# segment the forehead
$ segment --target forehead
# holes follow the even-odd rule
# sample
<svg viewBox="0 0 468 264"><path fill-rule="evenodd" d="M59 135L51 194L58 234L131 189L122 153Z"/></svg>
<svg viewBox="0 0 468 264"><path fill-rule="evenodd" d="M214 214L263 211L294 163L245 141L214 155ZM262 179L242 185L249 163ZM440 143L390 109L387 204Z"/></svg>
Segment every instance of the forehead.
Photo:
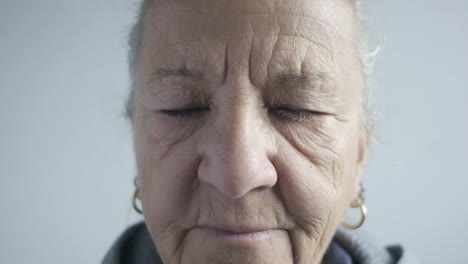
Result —
<svg viewBox="0 0 468 264"><path fill-rule="evenodd" d="M274 0L204 0L200 1L186 0L171 0L169 1L153 1L146 13L143 33L154 35L156 30L158 34L156 41L162 45L171 43L192 37L199 37L201 33L207 37L220 38L227 37L247 26L257 34L282 33L300 34L314 39L325 38L324 41L340 38L346 40L353 38L355 31L355 16L349 0L288 0L284 1Z"/></svg>
<svg viewBox="0 0 468 264"><path fill-rule="evenodd" d="M291 0L287 1L263 0L205 0L201 1L185 0L164 1L160 0L150 5L146 13L142 34L142 52L150 64L196 64L192 67L204 68L207 60L213 61L226 56L226 49L237 50L236 58L249 57L251 67L254 71L261 67L256 65L269 64L264 71L298 70L296 68L305 66L305 70L315 71L317 67L334 73L338 71L333 65L344 65L338 60L350 60L357 55L356 18L348 0ZM144 65L148 68L154 68L156 65Z"/></svg>

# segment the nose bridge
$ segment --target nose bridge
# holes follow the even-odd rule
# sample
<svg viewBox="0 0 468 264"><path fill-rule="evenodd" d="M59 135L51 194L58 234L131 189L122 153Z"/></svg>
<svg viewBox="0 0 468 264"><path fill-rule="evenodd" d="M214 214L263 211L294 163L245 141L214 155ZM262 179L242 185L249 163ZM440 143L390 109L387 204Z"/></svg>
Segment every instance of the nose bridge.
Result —
<svg viewBox="0 0 468 264"><path fill-rule="evenodd" d="M241 95L239 95L225 101L223 109L219 110L219 114L213 127L216 131L212 137L208 138L205 147L204 156L200 165L199 176L200 180L205 182L211 185L224 194L232 198L239 198L251 191L257 189L264 187L271 187L275 184L277 179L276 171L270 160L274 151L274 147L263 122L261 115L254 105Z"/></svg>
<svg viewBox="0 0 468 264"><path fill-rule="evenodd" d="M267 136L266 134L262 138L261 119L257 118L257 114L253 108L245 104L233 111L235 113L228 113L233 116L224 120L228 122L223 121L221 125L221 132L220 136L221 142L219 151L224 154L223 156L227 158L226 161L233 165L242 165L248 168L256 164L250 162L263 157L268 158L269 154L268 147L265 141Z"/></svg>

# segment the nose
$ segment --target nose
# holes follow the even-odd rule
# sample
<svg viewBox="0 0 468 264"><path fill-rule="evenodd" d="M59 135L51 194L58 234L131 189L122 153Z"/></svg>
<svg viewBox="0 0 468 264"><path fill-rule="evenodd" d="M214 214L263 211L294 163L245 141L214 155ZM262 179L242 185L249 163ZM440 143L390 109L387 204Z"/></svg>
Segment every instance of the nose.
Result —
<svg viewBox="0 0 468 264"><path fill-rule="evenodd" d="M226 196L234 199L239 198L254 190L258 190L271 187L275 185L277 180L277 175L276 170L271 161L274 151L274 144L271 135L259 116L253 111L244 111L240 108L239 111L233 111L222 118L218 118L219 122L213 129L215 131L202 142L202 160L199 166L198 175L200 181L208 184L215 188Z"/></svg>

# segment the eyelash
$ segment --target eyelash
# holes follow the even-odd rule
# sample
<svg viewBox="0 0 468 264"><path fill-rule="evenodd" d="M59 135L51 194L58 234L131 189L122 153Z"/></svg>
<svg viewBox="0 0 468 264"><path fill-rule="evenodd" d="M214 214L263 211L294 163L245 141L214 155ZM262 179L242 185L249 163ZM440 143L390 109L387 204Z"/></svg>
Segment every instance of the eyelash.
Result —
<svg viewBox="0 0 468 264"><path fill-rule="evenodd" d="M267 113L274 115L275 118L297 122L303 122L314 118L318 115L322 114L319 112L307 110L289 108L287 107L278 107L276 108L269 108ZM209 111L209 108L199 107L195 107L191 108L182 109L164 110L160 110L161 113L169 117L182 119L185 118L195 117L204 113L205 112Z"/></svg>
<svg viewBox="0 0 468 264"><path fill-rule="evenodd" d="M321 113L309 110L295 109L284 107L279 107L275 108L270 108L268 112L272 114L276 117L280 119L283 119L300 123L305 121L310 120L321 114Z"/></svg>
<svg viewBox="0 0 468 264"><path fill-rule="evenodd" d="M201 114L204 112L209 111L209 108L198 107L195 107L191 108L181 109L165 110L161 110L160 112L165 115L170 117L177 118L185 118L197 115L197 114Z"/></svg>

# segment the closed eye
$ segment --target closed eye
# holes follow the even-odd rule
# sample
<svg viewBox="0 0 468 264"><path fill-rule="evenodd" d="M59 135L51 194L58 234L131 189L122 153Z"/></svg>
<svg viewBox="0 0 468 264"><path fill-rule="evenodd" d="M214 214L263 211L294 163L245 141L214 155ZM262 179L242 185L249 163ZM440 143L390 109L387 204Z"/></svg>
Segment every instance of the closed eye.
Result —
<svg viewBox="0 0 468 264"><path fill-rule="evenodd" d="M275 108L271 108L268 110L270 114L274 115L275 117L280 119L289 121L302 122L313 119L320 115L323 115L323 113L315 111L301 109L297 109L285 107L277 107Z"/></svg>
<svg viewBox="0 0 468 264"><path fill-rule="evenodd" d="M309 120L316 117L322 113L315 111L301 109L297 109L285 107L277 107L275 108L271 108L267 111L272 115L273 115L277 118L290 121L301 122ZM172 109L168 109L160 110L160 113L170 117L177 118L184 118L195 117L202 114L210 109L206 107L191 107L193 108Z"/></svg>
<svg viewBox="0 0 468 264"><path fill-rule="evenodd" d="M160 113L170 117L177 118L196 117L195 116L202 114L207 111L209 111L209 108L203 107L191 107L193 108L174 109L170 109L160 110Z"/></svg>

